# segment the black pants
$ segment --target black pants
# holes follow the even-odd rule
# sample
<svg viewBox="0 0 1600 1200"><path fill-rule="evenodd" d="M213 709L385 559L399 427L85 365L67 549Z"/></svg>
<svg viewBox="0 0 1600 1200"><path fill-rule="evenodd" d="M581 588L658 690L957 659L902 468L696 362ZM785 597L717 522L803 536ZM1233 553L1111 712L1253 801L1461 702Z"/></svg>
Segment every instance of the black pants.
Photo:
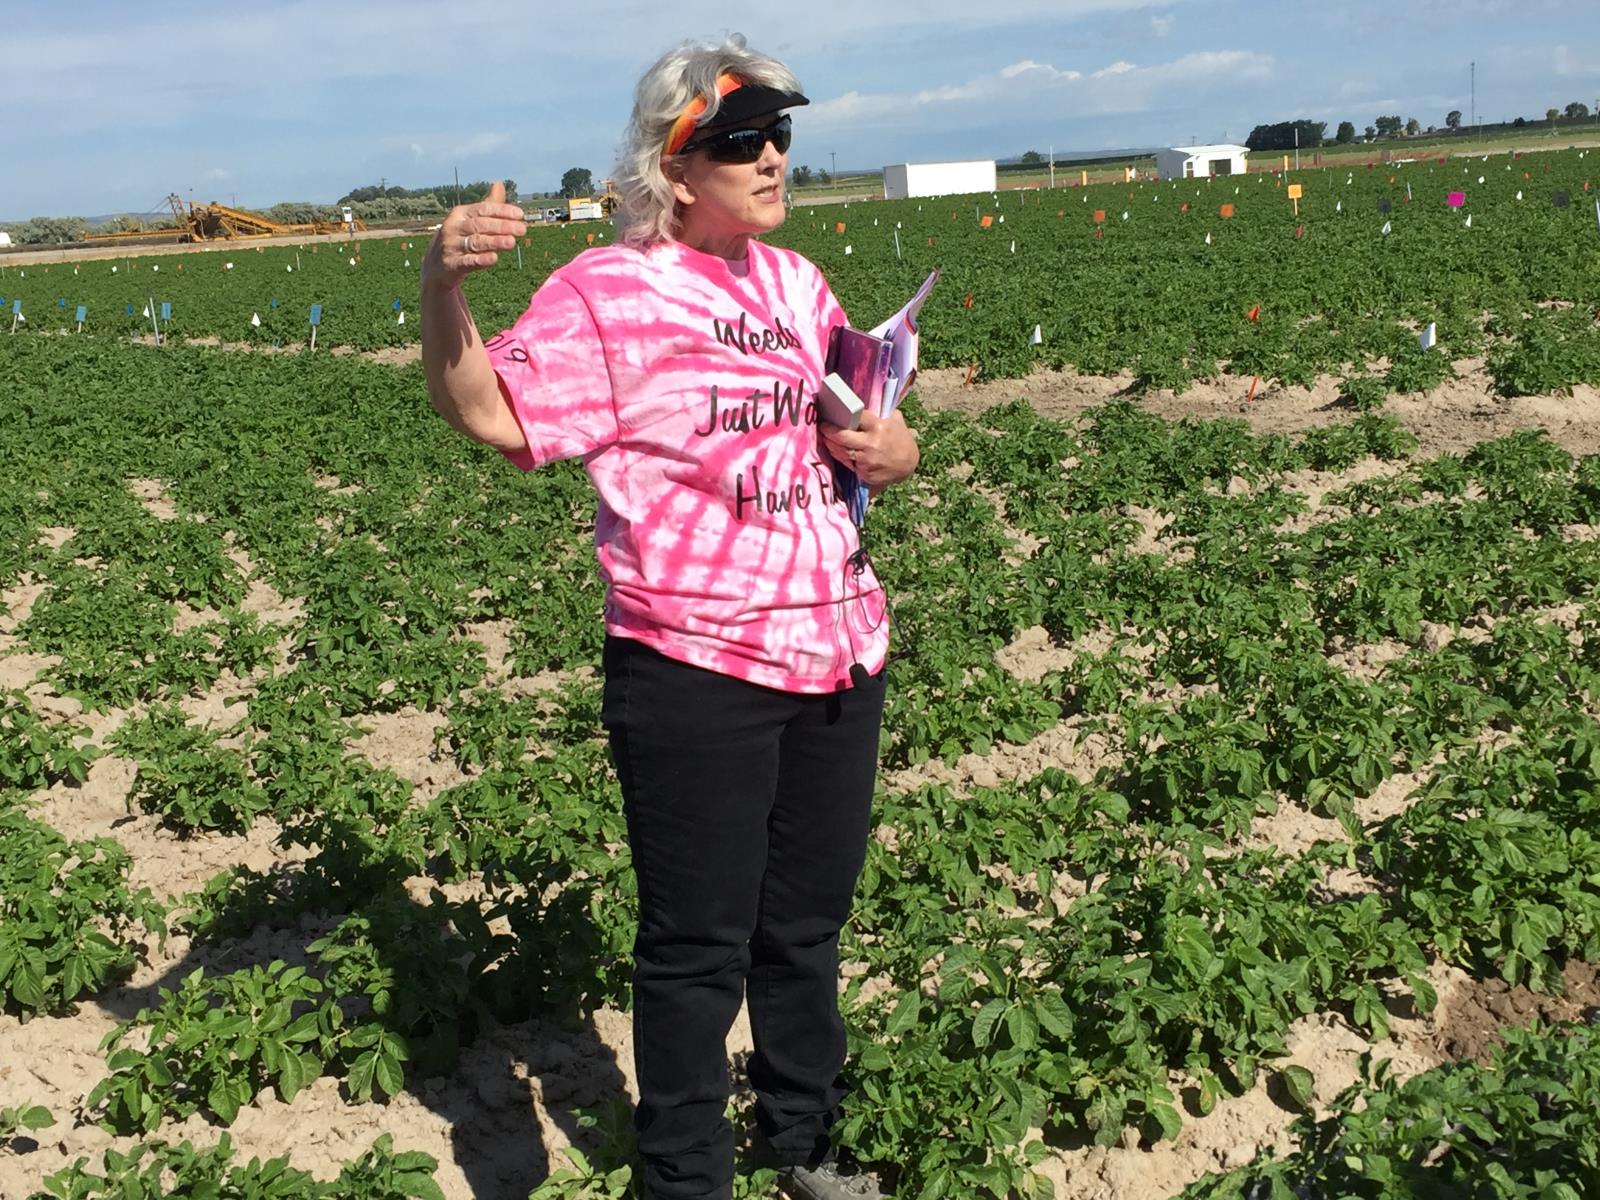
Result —
<svg viewBox="0 0 1600 1200"><path fill-rule="evenodd" d="M838 1010L838 941L865 853L884 693L882 672L866 688L815 696L776 691L674 661L630 639L607 639L603 715L620 779L641 908L634 969L635 1060L640 1096L635 1122L650 1200L726 1199L731 1195L734 1135L725 1115L728 1092L726 1036L746 996L755 1045L750 1070L758 1125L784 1163L814 1162L825 1149L843 1097L844 1028Z"/></svg>

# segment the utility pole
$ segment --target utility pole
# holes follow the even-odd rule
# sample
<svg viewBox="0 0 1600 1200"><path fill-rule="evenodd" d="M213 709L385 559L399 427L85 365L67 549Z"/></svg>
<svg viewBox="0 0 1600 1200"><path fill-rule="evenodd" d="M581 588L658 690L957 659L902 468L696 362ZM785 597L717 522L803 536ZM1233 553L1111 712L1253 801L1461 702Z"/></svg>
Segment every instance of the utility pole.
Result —
<svg viewBox="0 0 1600 1200"><path fill-rule="evenodd" d="M459 172L458 168L453 168L455 183L455 192L456 206L460 206L459 177Z"/></svg>
<svg viewBox="0 0 1600 1200"><path fill-rule="evenodd" d="M380 176L380 198L386 197L386 176Z"/></svg>
<svg viewBox="0 0 1600 1200"><path fill-rule="evenodd" d="M1478 136L1475 95L1475 60L1470 63L1471 77L1471 120L1474 130L1474 137Z"/></svg>
<svg viewBox="0 0 1600 1200"><path fill-rule="evenodd" d="M830 176L831 181L837 183L836 152L830 152L830 158L832 165Z"/></svg>

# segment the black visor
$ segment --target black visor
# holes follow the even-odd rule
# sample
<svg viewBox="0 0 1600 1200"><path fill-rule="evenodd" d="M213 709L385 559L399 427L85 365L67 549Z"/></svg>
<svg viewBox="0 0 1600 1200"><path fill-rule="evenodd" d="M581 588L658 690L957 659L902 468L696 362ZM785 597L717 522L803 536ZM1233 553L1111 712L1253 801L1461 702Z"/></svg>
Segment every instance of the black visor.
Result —
<svg viewBox="0 0 1600 1200"><path fill-rule="evenodd" d="M809 99L800 93L747 83L722 97L716 116L696 128L695 137L755 118L775 113L787 108L809 105Z"/></svg>

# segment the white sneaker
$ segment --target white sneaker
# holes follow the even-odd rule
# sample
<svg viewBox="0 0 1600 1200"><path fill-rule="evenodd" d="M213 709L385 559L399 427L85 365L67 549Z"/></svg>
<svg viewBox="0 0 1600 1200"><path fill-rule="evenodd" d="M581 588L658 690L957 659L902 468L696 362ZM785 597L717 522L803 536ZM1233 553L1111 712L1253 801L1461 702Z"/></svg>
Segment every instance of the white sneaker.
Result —
<svg viewBox="0 0 1600 1200"><path fill-rule="evenodd" d="M800 1167L788 1167L779 1174L779 1189L791 1200L884 1200L876 1179L870 1172L830 1160L814 1168Z"/></svg>

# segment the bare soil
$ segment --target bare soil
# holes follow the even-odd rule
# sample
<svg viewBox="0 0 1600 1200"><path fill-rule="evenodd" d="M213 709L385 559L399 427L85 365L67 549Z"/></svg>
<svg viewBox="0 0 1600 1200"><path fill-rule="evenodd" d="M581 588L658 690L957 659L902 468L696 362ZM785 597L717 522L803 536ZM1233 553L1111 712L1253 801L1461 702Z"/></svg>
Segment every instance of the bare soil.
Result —
<svg viewBox="0 0 1600 1200"><path fill-rule="evenodd" d="M327 1177L381 1133L441 1160L438 1180L448 1200L520 1200L550 1169L562 1165L561 1146L592 1143L571 1112L634 1093L631 1030L627 1014L603 1009L578 1028L533 1021L485 1029L449 1076L419 1080L388 1104L352 1103L332 1080L322 1079L286 1106L269 1095L244 1109L230 1131L241 1156L290 1154L295 1165ZM0 1198L22 1197L53 1170L128 1142L73 1117L105 1071L100 1038L197 965L226 969L279 957L294 963L327 920L307 917L298 929L257 931L238 942L204 946L176 936L127 982L70 1014L27 1022L0 1016L0 1106L43 1103L58 1119L28 1152L0 1155ZM1191 1107L1177 1140L1146 1146L1134 1136L1111 1148L1058 1146L1043 1166L1063 1200L1163 1200L1208 1172L1244 1164L1266 1146L1284 1147L1293 1114L1267 1081L1200 1118ZM276 844L273 823L260 820L247 836L178 838L128 807L134 764L110 756L97 761L83 787L55 787L33 798L36 812L70 838L111 836L132 856L134 880L165 896L181 895L233 863L261 868L293 858ZM1428 972L1441 1003L1426 1016L1395 996L1392 1040L1376 1048L1405 1076L1457 1058L1483 1059L1503 1027L1535 1016L1575 1017L1600 1004L1600 967L1570 963L1563 997L1540 996L1436 962ZM1571 397L1497 398L1479 369L1430 394L1394 399L1390 406L1430 455L1458 450L1516 429L1540 424L1575 454L1600 451L1600 393L1582 387ZM1022 746L884 775L887 789L900 793L934 780L965 791L1057 765L1087 779L1116 756L1112 740L1069 721ZM1337 382L1261 392L1248 404L1238 380L1143 396L1141 404L1164 416L1242 416L1257 432L1296 432L1348 418L1336 404ZM1022 396L1048 416L1068 418L1126 389L1130 381L1057 373L965 386L963 371L927 371L919 384L924 404L973 412ZM425 798L463 778L432 746L439 715L404 710L368 718L349 748L411 780ZM131 713L90 715L38 679L49 658L24 652L14 631L43 590L42 581L27 579L0 596L0 687L22 687L53 720L80 719L101 741ZM1312 1070L1319 1105L1356 1080L1357 1060L1370 1044L1340 1013L1323 1012L1297 1022L1289 1038L1291 1061ZM1022 678L1060 669L1077 653L1105 649L1111 633L1097 630L1066 650L1031 629L1000 653L999 662ZM1257 828L1250 841L1296 852L1340 834L1336 823L1287 805ZM512 694L560 683L559 677L518 678L508 670L506 623L488 622L464 631L488 650L491 682ZM251 694L253 681L229 676L184 706L197 723L224 722L238 714L221 701ZM299 607L256 577L244 606L289 631L301 617ZM1309 472L1287 483L1304 491L1315 514L1323 494L1384 467L1366 463L1339 475ZM1363 820L1401 810L1420 777L1391 778L1361 805ZM1332 661L1359 676L1380 671L1395 646L1339 647ZM161 1128L163 1138L211 1144L220 1132L198 1117ZM135 480L132 490L159 518L176 515L158 480ZM1365 891L1371 882L1349 872L1326 882L1330 893ZM752 1048L742 1017L728 1039L735 1066ZM1150 513L1148 549L1158 550L1159 521ZM43 535L59 546L72 531L58 528Z"/></svg>

